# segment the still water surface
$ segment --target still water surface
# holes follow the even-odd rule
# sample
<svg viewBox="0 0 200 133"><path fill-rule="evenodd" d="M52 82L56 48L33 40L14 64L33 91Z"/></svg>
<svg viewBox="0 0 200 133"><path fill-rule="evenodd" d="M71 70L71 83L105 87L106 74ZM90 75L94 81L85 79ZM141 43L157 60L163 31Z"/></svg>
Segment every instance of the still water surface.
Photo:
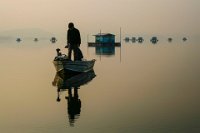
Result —
<svg viewBox="0 0 200 133"><path fill-rule="evenodd" d="M76 97L81 103L78 112L73 121L68 113L68 100L69 96L68 89L59 93L60 102L57 102L58 94L57 87L51 84L55 80L56 74L52 61L56 53L55 48L60 47L64 53L67 51L64 47L64 41L59 41L53 45L48 41L40 41L36 42L30 41L23 41L19 43L14 42L1 42L0 47L0 58L1 62L0 71L1 88L0 93L1 100L0 101L1 108L0 113L0 132L5 133L53 133L57 132L64 133L68 132L75 133L123 133L185 133L189 132L191 133L200 131L200 56L200 46L198 41L192 39L185 42L181 40L170 43L162 39L158 44L154 45L146 41L142 44L123 43L121 48L118 47L109 49L102 49L100 53L98 49L92 48L88 48L84 42L81 47L86 59L96 59L94 70L96 77L92 78L90 82L79 87Z"/></svg>

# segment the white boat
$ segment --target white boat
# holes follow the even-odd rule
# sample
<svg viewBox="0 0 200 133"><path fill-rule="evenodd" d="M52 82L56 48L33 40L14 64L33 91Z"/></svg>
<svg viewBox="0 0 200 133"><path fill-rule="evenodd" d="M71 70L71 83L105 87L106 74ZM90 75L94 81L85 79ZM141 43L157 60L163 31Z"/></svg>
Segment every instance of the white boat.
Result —
<svg viewBox="0 0 200 133"><path fill-rule="evenodd" d="M96 60L95 59L89 60L84 60L78 61L80 60L75 61L71 61L67 59L67 56L63 55L61 56L56 56L53 62L54 65L57 72L64 70L75 72L87 72L93 69L94 65Z"/></svg>

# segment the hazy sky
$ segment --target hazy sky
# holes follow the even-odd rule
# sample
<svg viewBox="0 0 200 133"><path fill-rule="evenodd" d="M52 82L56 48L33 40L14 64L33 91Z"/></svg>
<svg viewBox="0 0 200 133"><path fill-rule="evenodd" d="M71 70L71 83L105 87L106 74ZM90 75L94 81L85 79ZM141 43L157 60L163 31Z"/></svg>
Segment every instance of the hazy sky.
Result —
<svg viewBox="0 0 200 133"><path fill-rule="evenodd" d="M200 16L199 18L200 10L200 0L0 0L0 14L1 18L0 25L0 31L7 30L26 28L40 28L51 32L60 33L65 32L68 22L73 21L78 28L85 33L91 33L101 29L105 31L118 31L119 27L130 33L136 32L141 33L166 33L168 34L173 33L177 34L181 33L192 34L200 34Z"/></svg>

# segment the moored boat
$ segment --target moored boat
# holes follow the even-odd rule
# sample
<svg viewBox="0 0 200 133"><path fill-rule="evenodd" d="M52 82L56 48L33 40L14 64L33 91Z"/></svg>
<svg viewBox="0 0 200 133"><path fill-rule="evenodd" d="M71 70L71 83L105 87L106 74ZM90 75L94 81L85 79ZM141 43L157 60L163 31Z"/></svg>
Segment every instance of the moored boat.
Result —
<svg viewBox="0 0 200 133"><path fill-rule="evenodd" d="M157 37L153 36L155 37L152 37L150 41L154 44L156 44L158 41Z"/></svg>
<svg viewBox="0 0 200 133"><path fill-rule="evenodd" d="M168 37L168 42L172 42L173 39L170 37L169 39Z"/></svg>
<svg viewBox="0 0 200 133"><path fill-rule="evenodd" d="M21 38L17 38L16 41L18 42L22 41Z"/></svg>
<svg viewBox="0 0 200 133"><path fill-rule="evenodd" d="M144 41L143 37L138 37L137 41L140 43L142 43Z"/></svg>
<svg viewBox="0 0 200 133"><path fill-rule="evenodd" d="M187 41L187 38L185 37L184 36L182 40L184 41Z"/></svg>

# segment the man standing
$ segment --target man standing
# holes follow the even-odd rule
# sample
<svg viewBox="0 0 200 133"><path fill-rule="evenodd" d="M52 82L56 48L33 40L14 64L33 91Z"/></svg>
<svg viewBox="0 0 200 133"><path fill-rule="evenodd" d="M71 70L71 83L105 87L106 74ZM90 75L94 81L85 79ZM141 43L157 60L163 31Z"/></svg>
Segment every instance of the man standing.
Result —
<svg viewBox="0 0 200 133"><path fill-rule="evenodd" d="M83 57L82 53L79 48L81 43L81 39L79 30L75 28L73 23L71 21L68 25L68 29L69 28L67 32L67 44L66 48L68 48L68 56L69 60L71 60L71 56L72 50L74 55L74 60L81 60Z"/></svg>

